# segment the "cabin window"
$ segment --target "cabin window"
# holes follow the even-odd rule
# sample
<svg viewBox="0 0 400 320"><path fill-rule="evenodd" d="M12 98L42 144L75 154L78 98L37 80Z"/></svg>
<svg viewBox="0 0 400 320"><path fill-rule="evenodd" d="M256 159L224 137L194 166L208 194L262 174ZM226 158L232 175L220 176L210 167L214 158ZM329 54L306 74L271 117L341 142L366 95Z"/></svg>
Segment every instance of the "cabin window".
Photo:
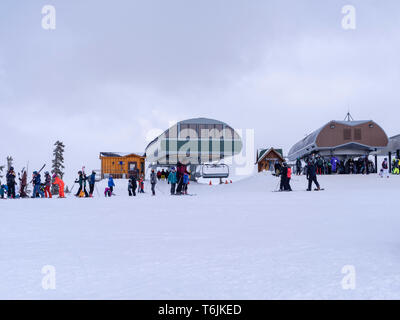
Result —
<svg viewBox="0 0 400 320"><path fill-rule="evenodd" d="M343 129L343 136L344 140L351 140L351 129L345 128L347 129Z"/></svg>
<svg viewBox="0 0 400 320"><path fill-rule="evenodd" d="M373 128L375 126L372 124L373 123L369 124L369 128Z"/></svg>
<svg viewBox="0 0 400 320"><path fill-rule="evenodd" d="M360 140L362 139L361 128L355 128L354 131L354 139L356 140Z"/></svg>
<svg viewBox="0 0 400 320"><path fill-rule="evenodd" d="M331 129L334 129L335 127L334 123L333 125L332 123L330 126Z"/></svg>

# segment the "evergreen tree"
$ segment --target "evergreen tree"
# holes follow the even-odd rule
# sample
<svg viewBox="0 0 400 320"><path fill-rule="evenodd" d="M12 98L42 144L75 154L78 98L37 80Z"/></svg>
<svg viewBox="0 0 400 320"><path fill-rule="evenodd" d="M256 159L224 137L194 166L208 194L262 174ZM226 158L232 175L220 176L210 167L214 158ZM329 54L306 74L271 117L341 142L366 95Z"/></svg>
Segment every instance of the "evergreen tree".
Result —
<svg viewBox="0 0 400 320"><path fill-rule="evenodd" d="M4 169L4 165L2 166L0 166L0 177L1 179L3 176L1 173L2 173Z"/></svg>
<svg viewBox="0 0 400 320"><path fill-rule="evenodd" d="M62 142L58 141L54 144L55 147L53 151L53 154L54 158L52 161L52 168L51 172L53 175L56 174L62 179L64 175L63 171L65 167L64 166L64 159L63 155L65 146ZM53 194L57 194L59 193L58 186L59 185L52 185L52 192Z"/></svg>
<svg viewBox="0 0 400 320"><path fill-rule="evenodd" d="M12 156L8 156L7 159L7 171L10 170L10 169L13 165L13 160Z"/></svg>

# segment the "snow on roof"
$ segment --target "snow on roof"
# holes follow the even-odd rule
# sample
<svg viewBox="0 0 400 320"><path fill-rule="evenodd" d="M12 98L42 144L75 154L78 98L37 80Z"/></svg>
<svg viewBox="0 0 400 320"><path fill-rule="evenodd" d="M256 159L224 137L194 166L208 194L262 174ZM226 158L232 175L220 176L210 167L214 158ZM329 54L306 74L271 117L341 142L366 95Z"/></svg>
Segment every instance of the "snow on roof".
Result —
<svg viewBox="0 0 400 320"><path fill-rule="evenodd" d="M278 155L279 156L284 160L283 153L282 149L276 149L272 147L270 148L261 150L256 163L260 162L270 151L275 151Z"/></svg>
<svg viewBox="0 0 400 320"><path fill-rule="evenodd" d="M133 154L136 155L143 157L144 155L144 153L142 152L100 152L100 156L105 157L125 157Z"/></svg>

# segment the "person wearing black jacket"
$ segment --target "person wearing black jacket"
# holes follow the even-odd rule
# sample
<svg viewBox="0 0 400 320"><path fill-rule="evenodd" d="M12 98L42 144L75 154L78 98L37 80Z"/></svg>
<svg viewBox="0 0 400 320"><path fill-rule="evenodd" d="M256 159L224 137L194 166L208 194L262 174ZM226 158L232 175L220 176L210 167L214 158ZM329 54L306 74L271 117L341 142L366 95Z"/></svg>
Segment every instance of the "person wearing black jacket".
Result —
<svg viewBox="0 0 400 320"><path fill-rule="evenodd" d="M89 179L89 197L93 197L94 187L95 189L96 177L96 173L97 172L93 171L92 172L88 179Z"/></svg>
<svg viewBox="0 0 400 320"><path fill-rule="evenodd" d="M12 168L11 166L9 170L7 173L6 177L7 181L8 193L8 197L10 197L14 199L16 197L15 190L16 180L15 182L16 176L13 166Z"/></svg>
<svg viewBox="0 0 400 320"><path fill-rule="evenodd" d="M75 183L79 183L79 187L78 191L75 196L78 197L79 197L82 190L84 191L85 197L87 197L89 196L86 190L86 182L87 178L85 174L81 171L78 172L79 177L78 178L75 182Z"/></svg>
<svg viewBox="0 0 400 320"><path fill-rule="evenodd" d="M301 175L302 167L301 159L299 158L297 158L296 163L296 175Z"/></svg>
<svg viewBox="0 0 400 320"><path fill-rule="evenodd" d="M129 180L128 183L128 190L129 196L136 196L137 181L135 175L131 175Z"/></svg>
<svg viewBox="0 0 400 320"><path fill-rule="evenodd" d="M280 183L280 191L287 191L288 189L287 184L288 186L288 168L286 162L283 162L283 164L280 173L281 180Z"/></svg>
<svg viewBox="0 0 400 320"><path fill-rule="evenodd" d="M308 181L308 187L307 191L311 191L312 183L314 182L317 188L317 190L320 190L320 186L317 180L316 173L316 167L314 163L310 161L309 161L307 165L307 169L306 174Z"/></svg>

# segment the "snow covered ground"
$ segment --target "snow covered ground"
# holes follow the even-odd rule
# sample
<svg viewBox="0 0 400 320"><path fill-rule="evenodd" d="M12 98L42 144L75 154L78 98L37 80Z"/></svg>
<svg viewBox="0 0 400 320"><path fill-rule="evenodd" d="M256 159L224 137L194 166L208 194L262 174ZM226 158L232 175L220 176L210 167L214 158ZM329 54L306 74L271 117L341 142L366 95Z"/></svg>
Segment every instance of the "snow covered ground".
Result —
<svg viewBox="0 0 400 320"><path fill-rule="evenodd" d="M265 172L232 184L222 185L191 184L189 191L197 196L168 196L168 185L162 182L157 186L157 197L151 197L146 184L146 194L131 198L127 196L126 181L117 181L116 196L112 198L74 199L44 199L0 200L0 298L35 299L292 299L400 299L400 216L397 206L400 182L400 177L382 179L375 175L363 176L319 176L320 184L327 189L321 192L296 191L291 193L274 193L278 180ZM46 265L54 266L56 273L56 290L42 289L42 268ZM344 265L355 266L355 290L343 290L341 283L344 276L341 271ZM305 190L306 182L304 176L292 178L293 190ZM99 185L100 192L105 189Z"/></svg>

